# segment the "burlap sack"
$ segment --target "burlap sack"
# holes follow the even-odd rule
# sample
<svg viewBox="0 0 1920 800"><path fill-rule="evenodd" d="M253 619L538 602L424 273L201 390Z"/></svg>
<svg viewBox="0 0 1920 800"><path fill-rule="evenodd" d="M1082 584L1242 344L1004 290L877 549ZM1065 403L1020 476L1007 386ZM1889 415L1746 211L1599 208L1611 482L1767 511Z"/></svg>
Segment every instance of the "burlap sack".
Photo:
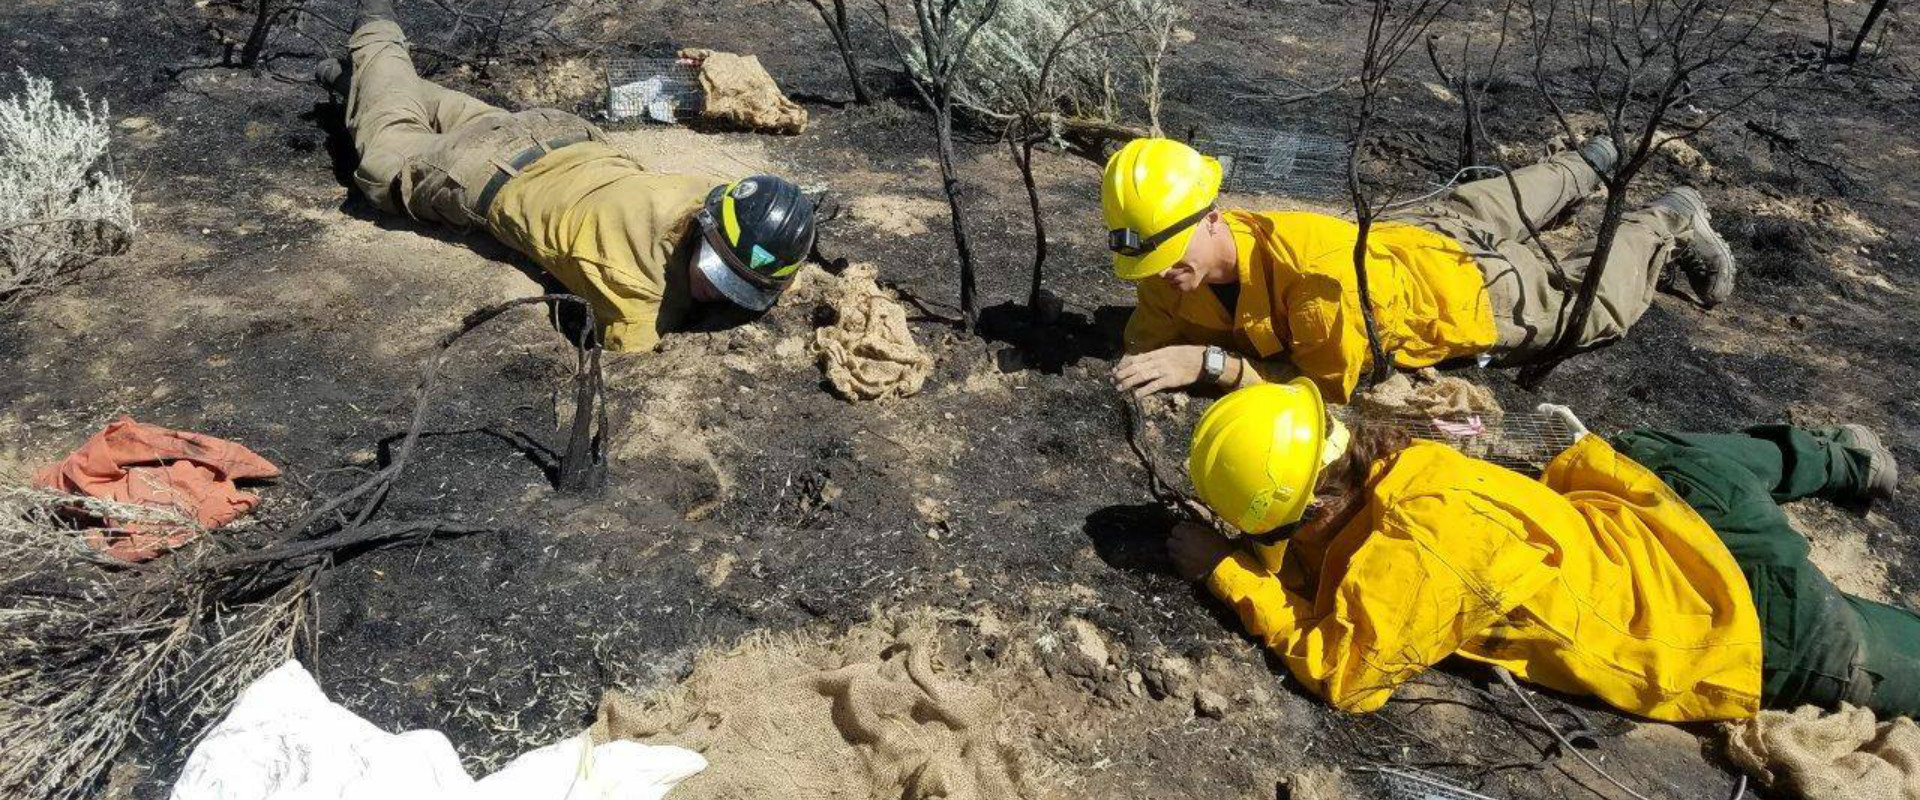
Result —
<svg viewBox="0 0 1920 800"><path fill-rule="evenodd" d="M877 285L873 268L858 265L848 270L828 293L827 301L837 313L837 321L815 331L814 350L828 379L838 393L849 400L867 400L908 397L919 392L932 371L933 359L914 339L908 327L905 309L888 292Z"/></svg>
<svg viewBox="0 0 1920 800"><path fill-rule="evenodd" d="M703 118L731 127L758 132L793 135L802 132L808 124L808 112L783 94L771 76L754 56L746 56L711 50L690 48L680 51L679 56L700 61L699 77L706 98L701 113Z"/></svg>
<svg viewBox="0 0 1920 800"><path fill-rule="evenodd" d="M1398 372L1374 387L1372 391L1355 399L1355 406L1394 413L1436 417L1450 417L1470 415L1498 416L1502 410L1490 389L1457 377L1440 375L1435 369L1427 368L1412 372Z"/></svg>
<svg viewBox="0 0 1920 800"><path fill-rule="evenodd" d="M1920 800L1920 728L1904 716L1882 724L1869 709L1845 705L1831 713L1806 705L1792 712L1763 711L1755 718L1725 725L1728 757L1735 763L1769 788L1811 800Z"/></svg>
<svg viewBox="0 0 1920 800"><path fill-rule="evenodd" d="M702 662L684 684L685 695L672 702L648 706L617 692L606 694L591 734L595 742L624 738L682 745L703 753L711 766L675 790L673 800L719 800L723 798L773 798L789 800L865 797L917 800L1013 800L1035 796L1019 777L1017 757L997 739L999 708L988 691L938 680L925 646L900 642L838 668L822 669L795 653L773 650L722 655Z"/></svg>

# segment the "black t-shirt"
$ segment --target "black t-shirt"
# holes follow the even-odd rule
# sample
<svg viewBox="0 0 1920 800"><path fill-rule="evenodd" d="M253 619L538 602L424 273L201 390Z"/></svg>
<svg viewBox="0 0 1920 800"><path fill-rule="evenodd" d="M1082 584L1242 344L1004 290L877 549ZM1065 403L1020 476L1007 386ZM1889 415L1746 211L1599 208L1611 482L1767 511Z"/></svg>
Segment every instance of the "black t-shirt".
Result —
<svg viewBox="0 0 1920 800"><path fill-rule="evenodd" d="M1221 302L1228 314L1229 318L1236 316L1237 303L1241 287L1237 280L1231 283L1219 284L1208 284L1217 298Z"/></svg>

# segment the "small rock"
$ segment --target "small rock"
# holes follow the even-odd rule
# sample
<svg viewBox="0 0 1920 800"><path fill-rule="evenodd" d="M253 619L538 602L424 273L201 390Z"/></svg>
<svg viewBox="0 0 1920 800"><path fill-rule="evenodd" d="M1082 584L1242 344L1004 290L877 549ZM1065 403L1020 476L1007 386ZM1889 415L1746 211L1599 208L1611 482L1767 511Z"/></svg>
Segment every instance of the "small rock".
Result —
<svg viewBox="0 0 1920 800"><path fill-rule="evenodd" d="M1443 103L1452 104L1458 102L1458 98L1448 87L1432 82L1423 82L1423 86L1429 94L1437 100Z"/></svg>
<svg viewBox="0 0 1920 800"><path fill-rule="evenodd" d="M141 116L132 116L121 119L117 124L119 128L129 131L138 131L146 128L152 125L152 121L150 118Z"/></svg>
<svg viewBox="0 0 1920 800"><path fill-rule="evenodd" d="M922 520L929 525L945 527L949 521L949 514L944 503L936 498L928 496L921 496L915 500L914 505L915 510Z"/></svg>
<svg viewBox="0 0 1920 800"><path fill-rule="evenodd" d="M1222 719L1226 715L1229 705L1228 699L1221 694L1210 689L1200 689L1194 694L1195 710L1199 716L1212 719Z"/></svg>
<svg viewBox="0 0 1920 800"><path fill-rule="evenodd" d="M1084 662L1082 666L1091 668L1092 672L1104 671L1111 659L1111 655L1105 639L1096 626L1084 619L1072 618L1066 624L1073 653L1079 656Z"/></svg>
<svg viewBox="0 0 1920 800"><path fill-rule="evenodd" d="M1138 670L1128 671L1126 678L1128 690L1134 697L1141 697L1145 696L1144 678Z"/></svg>
<svg viewBox="0 0 1920 800"><path fill-rule="evenodd" d="M774 345L773 352L776 359L783 361L796 362L805 358L807 351L807 344L800 336L791 336L783 339Z"/></svg>
<svg viewBox="0 0 1920 800"><path fill-rule="evenodd" d="M1191 697L1195 689L1196 677L1191 662L1178 656L1164 655L1151 659L1142 670L1146 688L1155 699L1186 699Z"/></svg>

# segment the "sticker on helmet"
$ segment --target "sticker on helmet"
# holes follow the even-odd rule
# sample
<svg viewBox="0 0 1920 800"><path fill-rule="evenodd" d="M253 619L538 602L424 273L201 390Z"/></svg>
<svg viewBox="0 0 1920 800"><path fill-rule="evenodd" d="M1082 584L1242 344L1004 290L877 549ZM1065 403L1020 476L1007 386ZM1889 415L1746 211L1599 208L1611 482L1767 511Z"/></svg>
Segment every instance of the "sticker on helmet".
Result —
<svg viewBox="0 0 1920 800"><path fill-rule="evenodd" d="M751 269L758 270L765 266L775 262L775 257L761 246L757 244L752 247L750 262Z"/></svg>
<svg viewBox="0 0 1920 800"><path fill-rule="evenodd" d="M749 180L738 182L733 190L732 195L736 200L748 198L757 192L758 188L757 182Z"/></svg>

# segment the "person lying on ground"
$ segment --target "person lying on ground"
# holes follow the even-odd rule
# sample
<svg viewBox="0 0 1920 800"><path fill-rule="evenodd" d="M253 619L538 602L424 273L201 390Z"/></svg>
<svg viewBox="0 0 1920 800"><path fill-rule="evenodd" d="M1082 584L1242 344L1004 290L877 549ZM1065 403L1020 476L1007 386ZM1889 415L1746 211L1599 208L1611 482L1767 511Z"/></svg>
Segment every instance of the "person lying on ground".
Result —
<svg viewBox="0 0 1920 800"><path fill-rule="evenodd" d="M1358 229L1353 222L1319 213L1229 211L1216 206L1223 173L1218 162L1175 140L1140 138L1117 152L1105 166L1102 201L1117 276L1136 282L1138 302L1125 331L1125 355L1114 373L1119 387L1143 394L1196 385L1234 388L1304 375L1336 402L1345 402L1372 361L1352 264ZM1560 334L1567 289L1583 280L1596 245L1590 241L1561 258L1558 272L1528 240L1529 223L1540 229L1601 186L1601 173L1614 167L1619 155L1611 139L1602 137L1512 173L1519 198L1505 176L1463 184L1442 199L1383 219L1371 229L1368 241L1368 290L1382 349L1398 368L1417 368L1466 357L1509 366L1523 364L1547 350ZM1574 341L1583 350L1619 339L1649 307L1669 260L1674 255L1706 307L1725 301L1732 292L1735 269L1730 249L1712 227L1703 198L1691 188L1679 188L1623 218L1590 312Z"/></svg>
<svg viewBox="0 0 1920 800"><path fill-rule="evenodd" d="M708 178L651 173L605 142L604 132L580 117L551 108L509 112L418 77L390 0L363 0L346 63L323 61L315 77L346 102L346 123L359 157L353 182L380 210L463 229L477 225L538 264L593 308L603 346L616 352L653 349L661 334L684 327L695 302L729 302L756 312L770 308L812 250L815 233L814 204L791 182L765 174L721 185Z"/></svg>
<svg viewBox="0 0 1920 800"><path fill-rule="evenodd" d="M1379 709L1399 686L1450 655L1508 668L1516 678L1568 694L1590 695L1626 712L1669 722L1750 717L1760 708L1851 703L1888 717L1920 715L1920 615L1843 593L1808 560L1809 546L1778 504L1808 496L1855 503L1890 497L1898 481L1893 456L1870 430L1857 425L1812 429L1773 424L1731 434L1681 434L1636 429L1608 439L1589 433L1567 414L1579 437L1535 479L1360 419L1349 430L1329 418L1315 383L1300 379L1234 391L1209 409L1194 432L1189 468L1200 497L1225 523L1247 534L1235 542L1195 523L1177 526L1167 543L1177 571L1206 585L1238 614L1247 631L1273 649L1306 687L1344 711Z"/></svg>

